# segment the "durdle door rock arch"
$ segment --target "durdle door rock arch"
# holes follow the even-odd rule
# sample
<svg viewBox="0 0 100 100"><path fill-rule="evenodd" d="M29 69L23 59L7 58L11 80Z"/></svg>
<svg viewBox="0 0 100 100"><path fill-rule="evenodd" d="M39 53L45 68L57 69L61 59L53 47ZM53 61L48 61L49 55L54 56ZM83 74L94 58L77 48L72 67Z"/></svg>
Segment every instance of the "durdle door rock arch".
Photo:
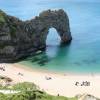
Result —
<svg viewBox="0 0 100 100"><path fill-rule="evenodd" d="M71 42L72 38L70 30L69 21L69 19L67 15L64 11L65 10L59 9L61 10L56 10L54 11L48 10L41 13L33 19L25 21L22 21L15 17L8 15L0 9L0 62L14 62L27 56L29 56L33 54L37 51L40 50L44 50L46 47L46 40L48 33L49 29L53 27L54 28L56 29L61 39L61 43L67 44Z"/></svg>

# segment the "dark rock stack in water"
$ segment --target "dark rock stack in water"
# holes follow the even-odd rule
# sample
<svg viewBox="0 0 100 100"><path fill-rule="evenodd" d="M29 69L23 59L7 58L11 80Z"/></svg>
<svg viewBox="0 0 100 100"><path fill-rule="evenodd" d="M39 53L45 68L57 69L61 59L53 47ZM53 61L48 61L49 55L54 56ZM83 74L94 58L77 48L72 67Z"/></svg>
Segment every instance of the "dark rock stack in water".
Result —
<svg viewBox="0 0 100 100"><path fill-rule="evenodd" d="M61 43L68 44L72 39L69 24L69 20L67 14L61 9L57 11L56 10L54 11L48 10L41 13L40 14L39 16L34 18L35 19L24 21L22 21L15 17L11 16L8 15L1 10L0 11L0 62L14 62L27 56L29 56L33 54L37 51L40 50L44 50L46 47L46 40L48 33L49 29L53 27L54 28L56 29L58 33L61 38Z"/></svg>

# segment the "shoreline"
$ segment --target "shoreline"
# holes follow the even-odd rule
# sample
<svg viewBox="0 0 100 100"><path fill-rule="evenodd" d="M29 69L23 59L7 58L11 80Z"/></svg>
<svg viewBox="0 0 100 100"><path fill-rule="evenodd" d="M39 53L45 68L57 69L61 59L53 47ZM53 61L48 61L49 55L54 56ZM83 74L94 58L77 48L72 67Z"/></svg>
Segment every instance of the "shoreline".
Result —
<svg viewBox="0 0 100 100"><path fill-rule="evenodd" d="M100 90L99 86L100 80L100 75L90 75L92 74L86 75L72 74L68 73L68 74L63 73L63 74L61 73L51 72L39 70L36 70L29 68L26 66L19 64L15 63L17 64L0 64L1 67L1 65L5 66L5 71L1 71L0 69L0 75L6 76L10 78L15 82L13 83L24 82L33 82L38 86L39 86L40 89L43 90L52 95L56 95L60 94L61 96L72 97L73 97L79 94L87 94L85 93L92 95L96 96L96 97L100 98ZM85 81L90 82L90 86L81 86L82 82L87 82ZM74 85L77 83L75 82L79 82L78 86ZM20 72L23 75L19 75ZM48 79L49 78L51 79Z"/></svg>
<svg viewBox="0 0 100 100"><path fill-rule="evenodd" d="M33 71L45 73L48 73L60 75L66 75L64 76L68 75L75 76L73 75L77 76L81 75L79 76L88 76L86 75L91 76L95 76L100 75L100 73L91 73L93 72L89 73L87 73L79 72L81 73L77 72L79 73L75 72L69 72L65 71L67 72L62 71L60 72L61 71L56 71L43 69L41 68L42 69L38 68L35 68L30 65L30 67L27 67L29 66L21 63L15 63L16 66L17 64L17 68L19 64L20 68L28 69L29 70L33 72ZM35 66L34 64L33 66Z"/></svg>

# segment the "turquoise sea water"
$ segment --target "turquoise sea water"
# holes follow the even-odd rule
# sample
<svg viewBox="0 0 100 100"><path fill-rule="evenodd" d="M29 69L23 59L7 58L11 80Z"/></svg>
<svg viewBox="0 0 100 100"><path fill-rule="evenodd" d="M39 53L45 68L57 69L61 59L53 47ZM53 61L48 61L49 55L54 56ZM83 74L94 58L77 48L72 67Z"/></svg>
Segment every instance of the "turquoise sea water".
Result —
<svg viewBox="0 0 100 100"><path fill-rule="evenodd" d="M33 67L35 64L35 68L43 69L51 71L67 72L76 73L100 73L100 4L99 0L87 0L89 1L83 0L36 0L0 0L0 9L2 9L7 12L7 13L18 17L23 20L26 20L32 18L37 15L42 11L48 9L57 9L61 8L65 10L67 13L69 17L70 21L70 26L73 39L71 44L69 46L63 47L60 46L60 39L55 29L50 29L50 31L47 38L47 50L41 54L34 57L29 58L24 61L23 61L19 63L25 64L31 67Z"/></svg>

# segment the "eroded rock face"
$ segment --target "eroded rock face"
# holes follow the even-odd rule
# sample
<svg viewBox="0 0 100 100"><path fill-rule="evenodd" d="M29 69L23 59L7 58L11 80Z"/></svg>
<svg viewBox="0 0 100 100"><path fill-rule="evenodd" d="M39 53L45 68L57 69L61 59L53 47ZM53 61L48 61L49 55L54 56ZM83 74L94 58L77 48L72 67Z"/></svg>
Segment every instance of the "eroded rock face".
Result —
<svg viewBox="0 0 100 100"><path fill-rule="evenodd" d="M49 29L53 27L54 28L56 29L58 33L61 38L61 43L67 44L71 42L72 39L69 24L69 20L67 14L61 9L57 11L56 10L54 11L48 10L43 12L38 16L33 19L26 21L22 21L15 17L7 15L7 14L0 10L0 62L11 62L16 61L16 60L33 54L38 50L42 50L46 48L46 40L48 33Z"/></svg>
<svg viewBox="0 0 100 100"><path fill-rule="evenodd" d="M100 100L100 99L97 98L91 95L87 94L82 94L84 95L80 95L76 96L78 100Z"/></svg>

